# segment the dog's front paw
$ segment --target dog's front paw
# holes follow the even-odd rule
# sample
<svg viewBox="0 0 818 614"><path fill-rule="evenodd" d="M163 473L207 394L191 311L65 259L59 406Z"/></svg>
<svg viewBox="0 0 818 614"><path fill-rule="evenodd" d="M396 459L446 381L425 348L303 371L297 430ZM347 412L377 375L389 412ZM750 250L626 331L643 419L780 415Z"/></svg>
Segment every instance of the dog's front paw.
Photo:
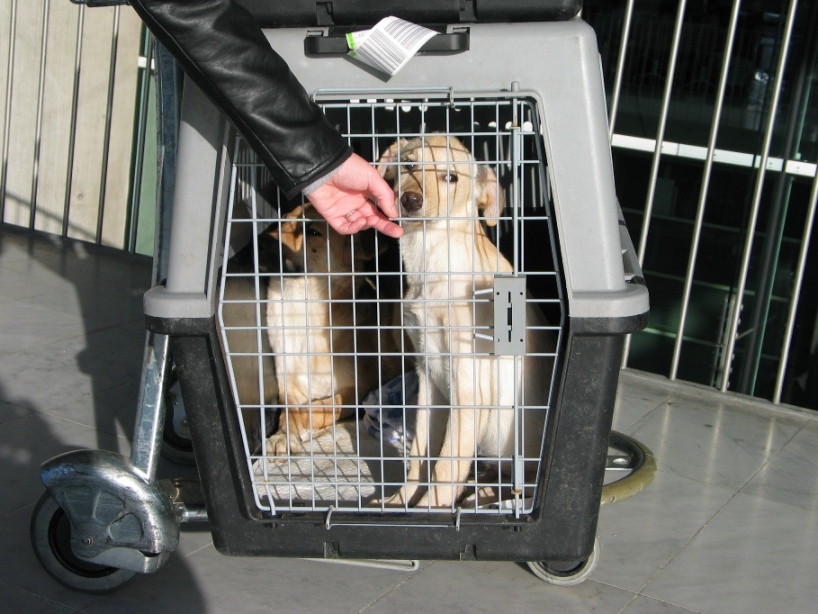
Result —
<svg viewBox="0 0 818 614"><path fill-rule="evenodd" d="M402 508L406 506L400 492L384 499L382 498L377 498L368 502L366 507L375 509L392 508Z"/></svg>
<svg viewBox="0 0 818 614"><path fill-rule="evenodd" d="M369 502L368 507L385 508L401 508L412 507L416 504L412 503L412 498L416 495L418 487L415 485L405 485L395 493L384 499L378 498Z"/></svg>
<svg viewBox="0 0 818 614"><path fill-rule="evenodd" d="M289 457L296 453L299 447L299 441L293 437L289 437L284 433L276 433L267 440L266 449L267 456L277 457L278 462L283 462Z"/></svg>
<svg viewBox="0 0 818 614"><path fill-rule="evenodd" d="M499 490L492 486L484 486L478 488L470 484L459 500L457 504L464 509L477 509L481 507L494 505L499 503L501 499Z"/></svg>

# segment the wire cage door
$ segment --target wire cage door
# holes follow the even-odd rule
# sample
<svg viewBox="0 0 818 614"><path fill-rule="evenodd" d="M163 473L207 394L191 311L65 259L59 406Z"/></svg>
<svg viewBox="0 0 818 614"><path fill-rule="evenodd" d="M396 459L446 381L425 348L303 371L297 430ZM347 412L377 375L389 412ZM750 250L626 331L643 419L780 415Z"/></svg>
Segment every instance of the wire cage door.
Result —
<svg viewBox="0 0 818 614"><path fill-rule="evenodd" d="M451 513L524 516L533 512L543 482L548 420L554 399L566 318L564 291L537 100L510 91L459 95L449 90L438 92L397 91L374 96L324 91L316 96L327 116L362 157L372 161L394 187L405 235L398 241L367 231L351 237L334 233L308 203L285 201L254 154L236 137L218 301L217 320L253 491L251 504L265 516L296 512L412 514Z"/></svg>

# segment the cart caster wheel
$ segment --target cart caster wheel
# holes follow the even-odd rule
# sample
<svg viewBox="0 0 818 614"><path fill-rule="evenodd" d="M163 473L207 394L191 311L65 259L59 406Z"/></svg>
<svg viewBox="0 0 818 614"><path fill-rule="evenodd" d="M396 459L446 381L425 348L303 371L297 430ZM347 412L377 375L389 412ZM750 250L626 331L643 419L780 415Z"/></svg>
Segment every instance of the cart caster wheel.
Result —
<svg viewBox="0 0 818 614"><path fill-rule="evenodd" d="M91 563L78 558L73 552L70 545L71 529L69 518L50 493L46 492L37 503L32 514L30 529L30 535L34 551L43 568L57 581L70 588L90 593L104 594L114 591L128 584L141 574L133 571Z"/></svg>
<svg viewBox="0 0 818 614"><path fill-rule="evenodd" d="M161 456L167 460L179 465L196 466L189 430L187 426L185 408L175 367L171 366L167 379L164 395L165 409L165 419L161 449Z"/></svg>
<svg viewBox="0 0 818 614"><path fill-rule="evenodd" d="M547 562L535 561L527 563L528 567L537 577L550 584L561 586L575 586L585 581L593 572L597 566L599 559L599 553L600 547L598 539L595 539L594 548L589 558L574 568L569 570L558 570L551 567Z"/></svg>

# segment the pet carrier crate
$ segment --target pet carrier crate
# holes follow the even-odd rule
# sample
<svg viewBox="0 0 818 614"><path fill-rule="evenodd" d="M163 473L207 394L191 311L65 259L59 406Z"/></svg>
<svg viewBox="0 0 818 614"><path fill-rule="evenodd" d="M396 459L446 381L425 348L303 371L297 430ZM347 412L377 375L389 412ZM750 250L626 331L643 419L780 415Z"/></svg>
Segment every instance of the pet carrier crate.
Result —
<svg viewBox="0 0 818 614"><path fill-rule="evenodd" d="M146 293L145 312L149 330L169 343L181 387L215 547L225 554L352 559L447 559L535 561L547 578L578 578L592 559L624 336L646 326L649 297L615 195L603 87L594 32L576 16L580 3L552 1L514 13L505 3L419 3L413 10L388 3L369 12L355 3L276 3L247 0L263 25L292 24L266 30L269 40L356 152L373 162L394 186L406 235L398 241L366 232L352 237L336 236L310 208L284 199L250 149L190 81L185 81L167 281ZM346 32L390 14L431 25L440 33L391 79L346 57L338 42ZM155 482L133 486L135 517L154 539L93 561L138 572L161 566L145 561L175 548L181 514ZM44 467L44 480L57 498L57 469L66 465L58 457ZM109 472L129 478L136 472L128 461L107 459ZM96 461L73 458L77 473Z"/></svg>

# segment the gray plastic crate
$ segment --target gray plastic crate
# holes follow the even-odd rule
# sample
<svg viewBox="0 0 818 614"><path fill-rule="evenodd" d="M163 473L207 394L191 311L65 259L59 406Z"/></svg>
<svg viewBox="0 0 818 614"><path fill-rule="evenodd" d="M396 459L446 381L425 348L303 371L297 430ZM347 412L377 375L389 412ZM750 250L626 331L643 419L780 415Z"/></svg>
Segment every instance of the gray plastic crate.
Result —
<svg viewBox="0 0 818 614"><path fill-rule="evenodd" d="M145 311L151 330L169 335L183 393L216 546L225 553L348 558L444 558L546 561L568 565L587 559L592 551L624 335L646 326L649 299L615 196L602 79L594 31L581 21L449 26L447 33L468 36L468 52L420 55L389 80L343 56L310 57L303 51L315 38L330 36L327 28L291 28L266 31L272 44L357 150L375 161L386 146L401 138L455 137L496 174L507 206L489 233L513 267L491 290L527 289L524 310L533 303L548 315L548 332L556 341L555 351L540 354L550 366L524 376L542 380L549 393L534 403L514 399L508 407L522 424L531 410L545 413L537 458L519 452L493 459L500 467L513 466L509 478L485 478L474 470L464 489L496 486L501 502L492 506L468 499L447 506L389 507L369 505L403 480L359 473L364 461L404 465L382 450L364 455L360 443L341 449L338 428L330 430L330 449L276 459L264 450L265 424L288 405L285 399L271 399L261 381L250 403L240 393L236 372L248 358L258 372L276 358L264 344L271 332L261 316L271 302L264 286L288 278L279 254L268 269L257 237L268 224L280 230L291 206L266 189L263 169L243 149L234 132L192 84L186 82L167 282L145 294ZM377 256L372 267L352 273L378 280L403 273L401 266L387 270L386 256ZM475 340L474 359L500 354L523 369L520 347L479 349ZM362 433L361 398L368 390L356 391L355 400L339 408L352 410L352 441ZM241 304L255 317L246 327L224 319L224 309ZM255 335L255 350L231 351L230 332ZM225 299L221 291L233 279L250 285L244 299ZM404 367L435 356L404 347L397 355ZM252 247L249 268L236 269L231 258L248 244ZM414 404L432 410L453 411L419 399ZM338 465L351 460L355 479ZM522 467L537 464L530 481ZM491 336L495 330L474 330L469 334ZM271 477L267 464L285 467ZM295 467L307 478L291 479ZM527 334L540 327L523 323Z"/></svg>

